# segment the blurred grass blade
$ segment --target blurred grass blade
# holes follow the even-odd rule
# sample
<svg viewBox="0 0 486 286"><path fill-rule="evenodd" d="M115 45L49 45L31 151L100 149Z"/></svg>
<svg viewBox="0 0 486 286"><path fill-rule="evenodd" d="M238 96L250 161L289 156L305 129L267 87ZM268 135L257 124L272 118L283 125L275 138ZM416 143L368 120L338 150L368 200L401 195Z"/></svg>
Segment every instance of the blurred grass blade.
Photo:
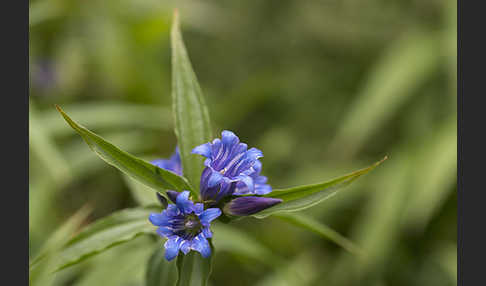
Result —
<svg viewBox="0 0 486 286"><path fill-rule="evenodd" d="M98 220L86 228L63 246L62 250L57 258L57 263L53 270L58 271L65 268L79 263L92 256L107 250L116 245L129 241L142 234L147 233L154 233L155 227L149 223L148 217L151 212L159 212L161 208L155 207L140 208L128 209L117 212Z"/></svg>
<svg viewBox="0 0 486 286"><path fill-rule="evenodd" d="M171 33L172 61L172 90L173 110L175 117L175 132L178 139L178 145L180 149L182 165L184 174L192 185L198 190L201 173L204 166L202 157L191 154L192 149L201 144L208 142L212 139L209 115L202 92L192 67L181 35L178 12L175 10Z"/></svg>
<svg viewBox="0 0 486 286"><path fill-rule="evenodd" d="M69 269L76 273L81 269L82 275L79 275L74 283L60 285L83 286L91 286L95 285L110 286L122 286L135 285L140 286L145 285L148 262L156 246L163 254L163 245L162 247L159 240L154 240L152 236L146 236L142 236L136 239L113 248L84 262L76 267L69 268L58 273L68 272Z"/></svg>
<svg viewBox="0 0 486 286"><path fill-rule="evenodd" d="M47 241L39 252L40 254L29 263L29 285L50 285L55 275L50 271L57 255L59 249L83 223L91 212L91 208L85 205L72 216L63 224L58 229Z"/></svg>
<svg viewBox="0 0 486 286"><path fill-rule="evenodd" d="M127 129L131 128L157 130L167 130L173 126L171 110L165 107L157 107L146 104L131 104L120 102L97 102L95 103L69 104L70 116L76 119L94 130L105 129ZM59 120L59 114L55 111L50 109L39 115L40 124L54 136L64 136L73 134L69 129L65 129L65 124Z"/></svg>
<svg viewBox="0 0 486 286"><path fill-rule="evenodd" d="M71 171L69 165L60 151L51 138L51 134L39 120L35 105L31 102L29 102L29 147L33 152L40 162L42 162L44 169L56 183L58 183L63 180L69 180L71 177Z"/></svg>
<svg viewBox="0 0 486 286"><path fill-rule="evenodd" d="M165 259L164 254L164 249L157 245L156 249L150 258L148 262L147 270L146 275L146 286L174 285L176 281L176 269L174 261L170 262Z"/></svg>
<svg viewBox="0 0 486 286"><path fill-rule="evenodd" d="M317 221L312 218L302 214L278 214L274 216L294 225L311 231L319 235L324 238L332 241L346 250L351 253L357 255L362 255L362 250L351 241L329 227Z"/></svg>
<svg viewBox="0 0 486 286"><path fill-rule="evenodd" d="M160 168L133 156L119 149L99 136L73 121L59 106L56 106L57 109L72 128L79 133L93 151L102 159L106 162L135 179L153 188L158 191L164 191L167 189L177 190L179 191L192 189L186 179L171 172Z"/></svg>
<svg viewBox="0 0 486 286"><path fill-rule="evenodd" d="M412 32L391 45L388 50L375 66L357 98L352 104L339 127L337 134L329 149L331 154L339 150L345 150L347 157L351 158L376 131L385 124L414 93L419 86L432 75L436 68L440 63L440 42L437 36L418 32Z"/></svg>
<svg viewBox="0 0 486 286"><path fill-rule="evenodd" d="M302 186L279 190L275 190L269 194L264 196L267 197L278 198L283 200L283 202L256 214L252 215L257 218L264 218L275 213L288 212L293 212L303 210L313 206L319 203L333 195L340 189L348 185L361 176L372 170L382 163L382 162L388 158L386 157L381 160L368 167L340 177L323 183Z"/></svg>
<svg viewBox="0 0 486 286"><path fill-rule="evenodd" d="M212 226L211 227L214 233L212 240L213 243L218 252L224 251L236 256L241 256L246 257L272 268L278 267L284 264L282 259L273 253L269 248L247 233L240 230L234 227L219 223Z"/></svg>

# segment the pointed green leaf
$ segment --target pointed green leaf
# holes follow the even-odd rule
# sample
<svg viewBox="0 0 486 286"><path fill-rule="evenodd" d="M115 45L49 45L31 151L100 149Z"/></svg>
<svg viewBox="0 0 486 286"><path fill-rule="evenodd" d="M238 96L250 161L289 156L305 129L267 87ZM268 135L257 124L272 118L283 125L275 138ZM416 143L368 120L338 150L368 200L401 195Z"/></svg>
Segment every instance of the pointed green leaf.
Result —
<svg viewBox="0 0 486 286"><path fill-rule="evenodd" d="M152 207L128 209L117 212L98 220L84 229L84 230L65 244L57 257L56 265L53 270L57 271L79 263L92 256L102 252L116 245L129 241L142 234L155 232L155 227L149 222L148 217L151 212L160 212L160 207Z"/></svg>
<svg viewBox="0 0 486 286"><path fill-rule="evenodd" d="M126 152L121 150L101 137L73 121L59 106L56 106L57 109L72 128L77 131L93 151L102 159L109 164L142 183L153 188L158 191L164 191L168 189L176 190L180 191L185 190L191 190L192 188L186 179L172 172L162 169L136 157L131 155Z"/></svg>
<svg viewBox="0 0 486 286"><path fill-rule="evenodd" d="M172 58L172 90L173 110L175 117L175 131L179 145L184 174L192 185L198 189L203 166L203 157L191 154L192 149L197 146L208 142L212 139L209 115L202 92L190 62L182 37L180 30L178 13L175 11L171 34Z"/></svg>
<svg viewBox="0 0 486 286"><path fill-rule="evenodd" d="M285 214L281 213L275 215L276 217L294 225L311 231L319 235L324 238L332 241L346 250L353 254L358 255L362 255L362 250L351 241L326 225L321 223L314 219L305 215L299 213L291 214Z"/></svg>
<svg viewBox="0 0 486 286"><path fill-rule="evenodd" d="M369 172L382 163L387 157L383 158L383 159L368 167L323 183L302 186L279 190L275 190L264 197L278 198L283 200L283 202L256 214L252 215L257 218L264 218L275 213L292 212L303 210L313 206L332 196L340 189L348 185L359 177Z"/></svg>

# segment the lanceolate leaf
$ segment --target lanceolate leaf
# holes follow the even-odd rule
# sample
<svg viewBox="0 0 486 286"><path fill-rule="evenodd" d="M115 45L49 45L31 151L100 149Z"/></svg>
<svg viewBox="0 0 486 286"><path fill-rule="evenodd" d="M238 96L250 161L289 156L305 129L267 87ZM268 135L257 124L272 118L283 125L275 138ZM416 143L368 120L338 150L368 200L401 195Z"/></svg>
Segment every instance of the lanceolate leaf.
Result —
<svg viewBox="0 0 486 286"><path fill-rule="evenodd" d="M168 189L176 190L180 191L185 190L191 190L192 188L186 179L172 172L162 169L136 157L131 155L126 152L119 149L112 144L106 141L101 137L73 121L59 106L56 106L57 109L72 128L77 131L93 151L102 159L109 164L117 168L128 175L144 184L153 188L158 191L164 191Z"/></svg>
<svg viewBox="0 0 486 286"><path fill-rule="evenodd" d="M57 271L76 264L94 255L102 252L116 245L129 241L142 234L147 233L154 233L154 226L150 224L148 217L151 212L160 212L160 208L155 206L142 208L128 209L116 212L97 221L87 227L63 246L57 257L57 263L53 270Z"/></svg>
<svg viewBox="0 0 486 286"><path fill-rule="evenodd" d="M303 210L313 206L319 203L333 195L340 189L348 185L359 177L369 172L382 163L387 157L383 158L383 159L368 167L343 176L323 183L302 186L279 190L275 190L269 194L264 196L267 197L278 198L283 200L283 202L256 214L252 215L257 218L263 218L276 213L287 212L293 212Z"/></svg>
<svg viewBox="0 0 486 286"><path fill-rule="evenodd" d="M311 231L321 236L326 239L328 239L352 253L356 255L362 255L362 250L352 242L345 237L340 234L329 227L312 218L305 215L299 213L291 214L281 214L275 214L276 217L294 225Z"/></svg>
<svg viewBox="0 0 486 286"><path fill-rule="evenodd" d="M190 62L180 31L178 14L176 10L174 17L171 34L172 56L172 90L173 110L175 117L175 133L176 133L180 150L184 174L193 186L199 188L200 177L204 166L202 157L190 153L192 149L197 146L208 142L212 139L209 115L202 92Z"/></svg>

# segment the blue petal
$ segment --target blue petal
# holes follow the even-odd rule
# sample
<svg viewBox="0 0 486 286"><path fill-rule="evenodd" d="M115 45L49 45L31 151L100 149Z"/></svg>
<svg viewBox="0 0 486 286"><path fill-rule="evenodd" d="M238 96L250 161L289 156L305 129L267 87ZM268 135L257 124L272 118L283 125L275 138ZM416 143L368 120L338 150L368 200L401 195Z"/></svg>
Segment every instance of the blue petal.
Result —
<svg viewBox="0 0 486 286"><path fill-rule="evenodd" d="M200 145L194 148L192 151L193 154L198 154L203 156L207 158L211 158L211 147L210 143L206 143L201 145Z"/></svg>
<svg viewBox="0 0 486 286"><path fill-rule="evenodd" d="M212 208L205 210L199 217L200 220L202 225L205 226L209 226L211 221L215 219L221 215L221 210L217 208Z"/></svg>
<svg viewBox="0 0 486 286"><path fill-rule="evenodd" d="M202 231L202 232L206 238L211 238L212 236L212 232L209 227L204 227Z"/></svg>
<svg viewBox="0 0 486 286"><path fill-rule="evenodd" d="M264 195L270 193L272 191L272 187L270 185L266 184L258 185L260 184L255 184L255 189L254 193L258 195Z"/></svg>
<svg viewBox="0 0 486 286"><path fill-rule="evenodd" d="M176 205L172 204L169 204L165 212L167 212L166 213L168 217L172 217L176 216L180 214L180 210L179 209Z"/></svg>
<svg viewBox="0 0 486 286"><path fill-rule="evenodd" d="M180 155L178 147L176 147L176 150L169 160L165 159L159 159L151 161L151 165L152 164L159 167L160 168L171 171L179 175L182 175L182 165L180 157Z"/></svg>
<svg viewBox="0 0 486 286"><path fill-rule="evenodd" d="M194 209L194 205L192 201L189 200L189 191L182 191L177 197L176 202L177 206L180 210L182 212L186 214L187 214L191 213Z"/></svg>
<svg viewBox="0 0 486 286"><path fill-rule="evenodd" d="M194 209L194 213L197 215L203 214L202 213L204 210L204 205L201 203L196 203Z"/></svg>
<svg viewBox="0 0 486 286"><path fill-rule="evenodd" d="M175 258L178 254L180 248L180 244L182 241L182 239L178 237L177 237L170 239L165 242L164 246L166 249L165 254L165 258L169 261L170 261Z"/></svg>
<svg viewBox="0 0 486 286"><path fill-rule="evenodd" d="M236 182L232 182L227 178L226 178L221 182L219 191L216 196L216 201L218 201L227 196L228 196L232 195L234 191L236 186Z"/></svg>
<svg viewBox="0 0 486 286"><path fill-rule="evenodd" d="M263 155L262 151L256 148L251 148L247 151L246 156L251 160L255 160L259 158L263 157Z"/></svg>
<svg viewBox="0 0 486 286"><path fill-rule="evenodd" d="M183 240L180 246L180 250L185 254L186 254L190 251L191 247L191 242L187 241L188 240Z"/></svg>
<svg viewBox="0 0 486 286"><path fill-rule="evenodd" d="M227 130L223 130L221 134L222 135L221 140L223 144L228 146L238 144L239 142L239 138L232 132Z"/></svg>
<svg viewBox="0 0 486 286"><path fill-rule="evenodd" d="M220 173L216 171L213 171L210 176L208 180L208 187L213 187L220 183L223 178L223 175Z"/></svg>
<svg viewBox="0 0 486 286"><path fill-rule="evenodd" d="M160 236L169 238L172 235L174 235L174 233L170 228L166 227L159 227L156 232L160 235Z"/></svg>
<svg viewBox="0 0 486 286"><path fill-rule="evenodd" d="M149 220L153 225L158 226L167 226L169 225L168 221L169 219L165 211L161 212L163 213L151 213L149 216Z"/></svg>
<svg viewBox="0 0 486 286"><path fill-rule="evenodd" d="M252 177L245 175L241 175L236 178L241 182L246 185L247 189L247 192L252 193L254 189L254 182Z"/></svg>
<svg viewBox="0 0 486 286"><path fill-rule="evenodd" d="M208 258L211 254L211 249L209 244L206 238L201 233L192 240L192 249L193 249L201 253L201 254L204 258Z"/></svg>

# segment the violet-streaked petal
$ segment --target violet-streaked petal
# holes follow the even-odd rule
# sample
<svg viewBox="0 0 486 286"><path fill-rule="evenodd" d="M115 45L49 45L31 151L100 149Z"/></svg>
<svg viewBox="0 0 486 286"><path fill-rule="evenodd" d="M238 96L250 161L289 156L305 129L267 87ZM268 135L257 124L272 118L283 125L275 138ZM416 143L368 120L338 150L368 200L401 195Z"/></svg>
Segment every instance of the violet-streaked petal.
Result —
<svg viewBox="0 0 486 286"><path fill-rule="evenodd" d="M223 178L223 175L220 173L216 171L212 171L212 172L208 180L207 184L210 188L215 186L220 183Z"/></svg>
<svg viewBox="0 0 486 286"><path fill-rule="evenodd" d="M246 197L239 197L232 200L227 204L226 204L224 208L224 212L236 216L245 216L254 214L282 202L282 200L280 199L261 197L248 196Z"/></svg>
<svg viewBox="0 0 486 286"><path fill-rule="evenodd" d="M151 213L149 216L149 220L153 225L158 226L168 226L169 224L169 219L165 211L161 212L163 213Z"/></svg>
<svg viewBox="0 0 486 286"><path fill-rule="evenodd" d="M211 147L210 143L207 143L200 145L194 148L193 147L192 153L194 154L198 154L203 156L207 158L211 158Z"/></svg>
<svg viewBox="0 0 486 286"><path fill-rule="evenodd" d="M236 177L242 184L246 185L247 191L248 193L252 193L254 189L254 183L253 178L249 177L251 176L243 175L239 175L241 176Z"/></svg>
<svg viewBox="0 0 486 286"><path fill-rule="evenodd" d="M211 249L209 244L207 240L204 236L203 234L199 234L199 235L195 237L192 241L192 246L191 248L201 253L201 254L204 258L208 258L211 254Z"/></svg>
<svg viewBox="0 0 486 286"><path fill-rule="evenodd" d="M215 219L221 215L221 210L217 208L208 208L210 209L206 209L199 217L200 221L203 226L209 226L211 221Z"/></svg>
<svg viewBox="0 0 486 286"><path fill-rule="evenodd" d="M202 231L202 232L206 238L211 238L212 236L212 232L209 227L204 227Z"/></svg>
<svg viewBox="0 0 486 286"><path fill-rule="evenodd" d="M173 235L173 231L169 228L166 226L162 226L164 227L159 227L156 231L160 236L169 238L169 236Z"/></svg>

